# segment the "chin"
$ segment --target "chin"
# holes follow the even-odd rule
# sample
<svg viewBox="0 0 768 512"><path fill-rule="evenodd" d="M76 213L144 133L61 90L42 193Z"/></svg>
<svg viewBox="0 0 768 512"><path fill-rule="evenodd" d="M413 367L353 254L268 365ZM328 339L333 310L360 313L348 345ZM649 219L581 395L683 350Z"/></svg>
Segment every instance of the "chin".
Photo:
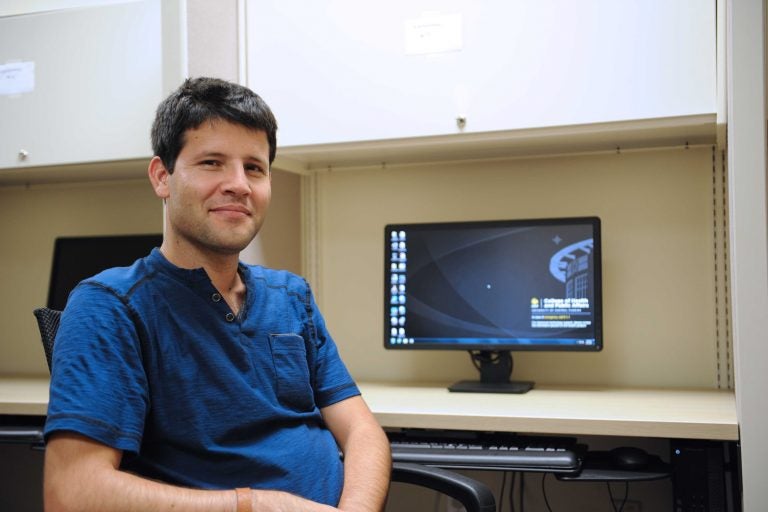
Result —
<svg viewBox="0 0 768 512"><path fill-rule="evenodd" d="M240 253L243 250L252 242L259 230L251 229L234 229L230 226L211 226L194 236L189 238L207 250L222 255L231 255Z"/></svg>
<svg viewBox="0 0 768 512"><path fill-rule="evenodd" d="M223 255L231 255L238 254L244 250L249 245L253 238L246 239L230 240L208 240L204 245L211 251Z"/></svg>
<svg viewBox="0 0 768 512"><path fill-rule="evenodd" d="M221 251L225 253L232 254L236 254L242 252L250 243L253 239L251 239L244 241L225 243L221 245Z"/></svg>

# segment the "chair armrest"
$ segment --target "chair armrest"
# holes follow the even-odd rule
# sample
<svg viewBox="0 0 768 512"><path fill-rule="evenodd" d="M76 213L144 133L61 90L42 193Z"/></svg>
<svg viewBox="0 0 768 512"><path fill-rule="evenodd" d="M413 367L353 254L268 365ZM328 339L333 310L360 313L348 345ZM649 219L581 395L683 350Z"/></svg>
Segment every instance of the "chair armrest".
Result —
<svg viewBox="0 0 768 512"><path fill-rule="evenodd" d="M396 482L412 484L432 489L447 495L459 501L465 508L467 512L495 512L496 508L495 498L491 490L484 483L458 473L434 467L417 464L396 462L393 466L391 481Z"/></svg>

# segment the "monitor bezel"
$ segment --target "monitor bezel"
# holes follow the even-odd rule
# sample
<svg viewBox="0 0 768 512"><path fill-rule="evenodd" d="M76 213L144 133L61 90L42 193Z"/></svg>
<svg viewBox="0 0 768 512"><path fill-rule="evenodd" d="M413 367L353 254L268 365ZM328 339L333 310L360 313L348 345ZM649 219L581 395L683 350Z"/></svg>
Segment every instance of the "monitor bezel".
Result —
<svg viewBox="0 0 768 512"><path fill-rule="evenodd" d="M597 216L581 216L577 217L565 217L495 220L431 222L425 223L397 223L387 224L384 229L384 244L383 323L382 327L384 348L388 350L459 350L463 351L522 352L556 351L569 352L598 352L603 349L604 341L603 331L602 276L602 254L601 219ZM389 323L390 315L387 294L391 285L389 279L389 235L391 231L410 228L433 229L454 229L458 227L474 227L478 228L503 227L573 225L592 225L594 245L593 250L594 280L594 316L593 321L595 336L594 345L575 345L539 344L533 345L506 343L435 342L422 344L413 344L393 345L389 343Z"/></svg>
<svg viewBox="0 0 768 512"><path fill-rule="evenodd" d="M54 242L46 303L48 307L56 309L63 309L60 300L62 296L68 296L69 292L63 293L58 289L62 284L61 274L66 271L62 262L62 255L67 246L83 243L92 246L96 244L106 247L117 242L123 243L128 242L147 250L142 256L148 255L153 247L160 247L163 237L162 233L142 233L136 234L61 236L55 238ZM126 258L119 264L127 266L133 263L136 259ZM104 269L116 266L111 264L100 266ZM95 272L83 278L90 277L99 272ZM66 297L63 302L66 304Z"/></svg>

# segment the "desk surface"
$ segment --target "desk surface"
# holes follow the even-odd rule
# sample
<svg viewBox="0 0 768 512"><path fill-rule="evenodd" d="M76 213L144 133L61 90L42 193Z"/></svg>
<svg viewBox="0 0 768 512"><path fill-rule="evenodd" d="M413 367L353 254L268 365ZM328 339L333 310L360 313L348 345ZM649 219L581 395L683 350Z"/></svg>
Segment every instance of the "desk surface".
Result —
<svg viewBox="0 0 768 512"><path fill-rule="evenodd" d="M0 377L0 414L9 415L45 415L47 412L47 407L49 395L49 379L45 378L22 378Z"/></svg>
<svg viewBox="0 0 768 512"><path fill-rule="evenodd" d="M431 428L571 435L586 435L738 440L738 427L734 393L730 391L662 389L573 388L540 386L523 395L459 393L448 392L444 384L361 383L360 387L366 401L383 427ZM48 397L48 378L16 378L2 377L0 381L0 415L46 415Z"/></svg>
<svg viewBox="0 0 768 512"><path fill-rule="evenodd" d="M362 383L360 387L365 399L381 425L387 427L430 428L572 435L585 435L737 440L739 435L734 392L730 391L663 389L571 388L538 386L528 393L519 395L501 394L452 393L441 384Z"/></svg>

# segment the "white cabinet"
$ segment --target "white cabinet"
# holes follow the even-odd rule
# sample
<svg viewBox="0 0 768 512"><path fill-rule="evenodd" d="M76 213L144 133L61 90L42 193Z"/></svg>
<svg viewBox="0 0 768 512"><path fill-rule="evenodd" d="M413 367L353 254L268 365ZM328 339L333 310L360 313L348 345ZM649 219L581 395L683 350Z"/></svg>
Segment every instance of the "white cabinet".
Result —
<svg viewBox="0 0 768 512"><path fill-rule="evenodd" d="M267 0L246 0L247 83L271 105L280 123L279 140L281 147L474 133L708 114L716 112L715 7L714 0L650 0L640 1L502 0L391 0L386 2Z"/></svg>
<svg viewBox="0 0 768 512"><path fill-rule="evenodd" d="M0 169L121 160L151 156L149 128L162 93L161 0L144 0L4 17L0 18Z"/></svg>

